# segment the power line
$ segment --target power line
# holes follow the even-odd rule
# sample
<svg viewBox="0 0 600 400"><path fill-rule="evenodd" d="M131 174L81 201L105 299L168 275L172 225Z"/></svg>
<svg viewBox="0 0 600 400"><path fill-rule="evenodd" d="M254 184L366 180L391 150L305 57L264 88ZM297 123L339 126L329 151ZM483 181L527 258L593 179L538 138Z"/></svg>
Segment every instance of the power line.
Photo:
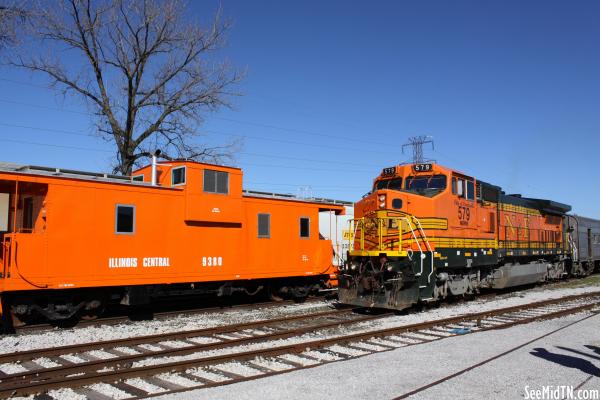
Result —
<svg viewBox="0 0 600 400"><path fill-rule="evenodd" d="M301 170L317 171L324 172L322 171L339 172L343 173L348 172L366 172L371 173L372 171L367 170L345 169L331 169L319 168L301 167L285 165L275 165L265 164L247 163L243 163L244 165L249 166L265 167L272 168L296 169Z"/></svg>
<svg viewBox="0 0 600 400"><path fill-rule="evenodd" d="M5 142L38 146L58 148L87 151L103 152L112 153L112 151L108 150L88 148L75 146L61 145L37 142L18 140L12 139L0 138L0 142ZM244 162L243 164L247 166L252 166L283 169L290 169L314 171L347 172L372 172L367 170L343 169L331 169L317 168L301 167L286 165L278 165L264 164L248 163Z"/></svg>
<svg viewBox="0 0 600 400"><path fill-rule="evenodd" d="M213 116L212 118L215 119L247 125L260 127L279 130L310 135L330 138L363 143L386 146L389 143L375 142L371 140L367 140L351 138L346 136L334 135L294 128L287 127L259 122L237 119L233 118ZM41 85L4 78L0 78L1 80L17 84L21 84L36 87L57 91L58 89ZM42 108L51 109L53 107L35 105L3 99L2 102L17 104L28 105ZM95 115L93 113L62 109L56 109L60 111L80 113L80 114Z"/></svg>
<svg viewBox="0 0 600 400"><path fill-rule="evenodd" d="M270 138L261 136L231 133L220 131L205 129L204 132L207 132L222 135L261 140L291 144L322 148L324 147L323 145L314 143L308 143L274 138ZM27 125L0 123L0 126L35 130L40 131L48 131L73 135L94 137L96 138L99 136L74 131L48 128L36 127ZM361 149L356 149L347 147L327 146L327 149L333 150L367 152L381 155L381 151Z"/></svg>
<svg viewBox="0 0 600 400"><path fill-rule="evenodd" d="M320 188L341 189L364 189L366 186L340 186L322 185L302 184L283 183L261 182L244 181L244 183L256 185L280 186L298 187L309 186L313 188Z"/></svg>
<svg viewBox="0 0 600 400"><path fill-rule="evenodd" d="M335 139L340 139L344 140L370 144L375 145L387 146L389 143L374 142L369 140L356 139L345 136L334 135L321 133L318 133L300 129L283 127L275 125L236 119L223 117L218 117L214 116L213 119L215 119L247 125L260 127L298 133L306 134L315 136L324 137Z"/></svg>
<svg viewBox="0 0 600 400"><path fill-rule="evenodd" d="M232 133L208 129L203 129L203 131L221 135L234 136L238 136L246 138L291 144L301 145L305 146L323 148L323 144L313 143L308 143L283 139L252 135ZM56 107L46 106L29 103L3 99L0 99L0 102L46 109L80 114L93 116L96 114L65 109ZM357 149L349 147L331 146L326 146L330 149L345 151L354 151L367 152L377 154L381 154L381 151L361 149ZM40 128L18 125L11 125L14 127L18 127L32 129L40 129ZM11 126L10 124L1 124L5 126ZM61 131L64 133L71 133L73 132ZM375 143L367 142L371 144L377 144ZM57 132L61 130L53 130ZM386 148L389 144L385 144ZM49 129L43 128L46 130L51 130ZM0 78L1 81L4 78Z"/></svg>
<svg viewBox="0 0 600 400"><path fill-rule="evenodd" d="M76 150L112 153L112 151L108 150L80 147L76 146L60 145L27 141L11 139L0 138L0 141L5 142L21 144L49 147L69 149Z"/></svg>
<svg viewBox="0 0 600 400"><path fill-rule="evenodd" d="M0 123L0 127L1 126L16 128L27 129L39 131L45 131L63 134L90 137L98 138L98 136L91 134L87 134L75 131L64 130L49 128L44 128L25 125L13 124L4 123Z"/></svg>
<svg viewBox="0 0 600 400"><path fill-rule="evenodd" d="M11 100L4 99L0 99L0 102L11 104L27 106L56 111L85 115L95 116L95 114L87 112L79 111L75 110L56 107L48 106L41 105L37 104L22 102ZM0 80L4 80L1 77Z"/></svg>
<svg viewBox="0 0 600 400"><path fill-rule="evenodd" d="M274 158L291 160L298 161L312 162L323 163L331 163L331 160L323 160L303 158L297 157L281 156L270 154L266 154L247 152L242 151L235 154L247 155L251 156L262 157ZM340 161L335 161L335 164L354 165L357 163ZM361 162L360 166L370 166L375 168L379 168L381 167L371 164L362 164Z"/></svg>
<svg viewBox="0 0 600 400"><path fill-rule="evenodd" d="M91 134L87 134L75 131L46 128L30 126L26 125L14 124L9 124L0 122L0 126L34 130L37 131L46 131L64 134L88 137L98 138L98 136ZM236 153L239 154L262 157L285 159L308 162L329 163L331 162L327 160L310 159L306 158L283 156L271 154L264 154L248 152L241 151ZM357 163L340 161L334 162L337 164L355 165ZM380 166L370 165L376 168Z"/></svg>

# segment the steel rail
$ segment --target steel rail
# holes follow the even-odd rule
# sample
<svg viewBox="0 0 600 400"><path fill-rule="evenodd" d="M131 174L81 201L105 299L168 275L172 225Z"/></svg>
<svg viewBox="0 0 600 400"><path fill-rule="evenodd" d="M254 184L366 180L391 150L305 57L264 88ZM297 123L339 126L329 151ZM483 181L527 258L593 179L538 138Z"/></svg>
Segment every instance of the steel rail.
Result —
<svg viewBox="0 0 600 400"><path fill-rule="evenodd" d="M394 398L393 400L399 400L404 399L447 381L486 364L520 349L539 340L540 340L588 319L596 316L599 314L595 313L596 314L588 315L585 317L537 337L486 359L482 361L439 379L405 393Z"/></svg>
<svg viewBox="0 0 600 400"><path fill-rule="evenodd" d="M332 345L358 341L376 337L380 337L443 326L468 320L477 321L489 316L511 313L515 311L536 308L573 300L595 300L584 305L575 305L569 308L564 308L541 315L535 315L510 322L484 327L478 330L499 329L530 322L575 313L595 307L599 301L600 293L596 292L592 294L577 295L488 311L426 322L365 332L319 340L237 353L228 354L175 362L108 371L94 372L72 376L52 377L46 380L29 382L11 382L0 384L0 396L33 394L53 389L68 387L79 387L98 382L113 382L131 378L147 377L161 373L183 371L190 368L220 364L230 361L247 361L259 357L274 357L286 354L296 354L304 352L307 348L318 349ZM439 340L443 337L434 337L428 341ZM226 384L231 382L220 382ZM265 374L260 376L269 376Z"/></svg>
<svg viewBox="0 0 600 400"><path fill-rule="evenodd" d="M253 303L238 304L209 307L204 307L189 309L183 309L164 311L153 313L152 320L160 320L179 315L198 315L207 313L227 311L242 310L258 308L269 308L297 304L294 300L283 300L281 301L272 301ZM93 320L79 320L76 325L68 327L77 329L89 326L113 325L121 323L138 322L134 320L128 315L118 315L114 316L101 317ZM54 329L61 326L60 323L46 323L30 325L26 325L13 328L17 334L35 332ZM325 295L318 297L312 297L305 300L304 303L324 301Z"/></svg>
<svg viewBox="0 0 600 400"><path fill-rule="evenodd" d="M46 357L94 350L160 342L202 336L233 332L248 329L311 318L317 318L353 312L353 309L347 309L338 309L308 314L304 314L250 322L190 330L141 336L96 342L67 345L55 347L0 354L0 364L34 359L35 358Z"/></svg>
<svg viewBox="0 0 600 400"><path fill-rule="evenodd" d="M101 359L41 369L37 369L20 373L8 374L0 378L0 388L7 384L24 381L28 379L38 381L48 377L52 378L79 373L92 373L99 369L112 367L117 368L127 367L133 363L150 358L173 357L187 355L195 353L263 342L297 336L317 330L322 330L339 326L369 321L384 317L389 314L372 315L346 320L340 320L317 324L249 337L236 339L224 340L219 342L198 344L184 347L155 351L106 359ZM305 319L315 319L315 315L307 315ZM284 322L296 321L301 318L294 318ZM233 332L241 330L228 329L227 332ZM224 330L216 333L225 333Z"/></svg>

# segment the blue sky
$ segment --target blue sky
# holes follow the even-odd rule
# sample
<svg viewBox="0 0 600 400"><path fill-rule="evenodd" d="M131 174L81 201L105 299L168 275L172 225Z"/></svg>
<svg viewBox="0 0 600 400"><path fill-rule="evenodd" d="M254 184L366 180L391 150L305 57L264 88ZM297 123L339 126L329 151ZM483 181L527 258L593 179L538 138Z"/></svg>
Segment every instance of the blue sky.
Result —
<svg viewBox="0 0 600 400"><path fill-rule="evenodd" d="M402 146L410 135L432 135L436 150L426 149L426 155L445 165L503 187L504 191L569 203L577 214L600 218L600 183L598 163L600 140L600 1L505 1L372 1L368 2L326 1L279 2L222 0L223 13L234 21L227 48L220 54L248 74L238 89L245 95L234 100L234 109L207 115L203 129L207 143L221 143L243 136L243 146L234 163L244 169L246 188L291 193L310 192L314 195L355 201L368 190L380 169L407 160L410 154L402 154ZM85 134L93 133L85 107L46 88L43 77L0 66L0 160L99 171L110 170L111 145ZM190 15L204 18L216 8L217 1L191 2ZM14 125L40 128L18 128Z"/></svg>

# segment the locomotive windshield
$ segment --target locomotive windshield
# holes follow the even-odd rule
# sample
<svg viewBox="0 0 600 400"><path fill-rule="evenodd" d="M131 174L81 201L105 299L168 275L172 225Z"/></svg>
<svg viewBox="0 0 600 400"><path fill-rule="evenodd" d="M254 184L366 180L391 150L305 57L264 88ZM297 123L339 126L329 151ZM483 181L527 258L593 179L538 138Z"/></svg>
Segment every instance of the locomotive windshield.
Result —
<svg viewBox="0 0 600 400"><path fill-rule="evenodd" d="M438 175L414 176L406 177L405 191L412 192L421 195L431 197L443 191L447 186L447 180L446 175Z"/></svg>
<svg viewBox="0 0 600 400"><path fill-rule="evenodd" d="M399 177L397 178L382 180L381 180L375 183L373 190L385 189L394 190L401 190L402 184L402 179L403 178Z"/></svg>

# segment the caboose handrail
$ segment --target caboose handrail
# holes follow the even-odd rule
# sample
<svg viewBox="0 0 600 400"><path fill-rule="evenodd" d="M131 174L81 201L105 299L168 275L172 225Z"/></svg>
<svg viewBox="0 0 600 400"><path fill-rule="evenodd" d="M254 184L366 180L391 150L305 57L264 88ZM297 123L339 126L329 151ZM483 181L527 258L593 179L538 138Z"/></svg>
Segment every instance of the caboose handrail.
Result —
<svg viewBox="0 0 600 400"><path fill-rule="evenodd" d="M10 260L11 254L10 250L11 242L11 234L5 234L1 244L2 246L1 250L2 260L2 269L1 273L0 278L3 278L7 276Z"/></svg>

